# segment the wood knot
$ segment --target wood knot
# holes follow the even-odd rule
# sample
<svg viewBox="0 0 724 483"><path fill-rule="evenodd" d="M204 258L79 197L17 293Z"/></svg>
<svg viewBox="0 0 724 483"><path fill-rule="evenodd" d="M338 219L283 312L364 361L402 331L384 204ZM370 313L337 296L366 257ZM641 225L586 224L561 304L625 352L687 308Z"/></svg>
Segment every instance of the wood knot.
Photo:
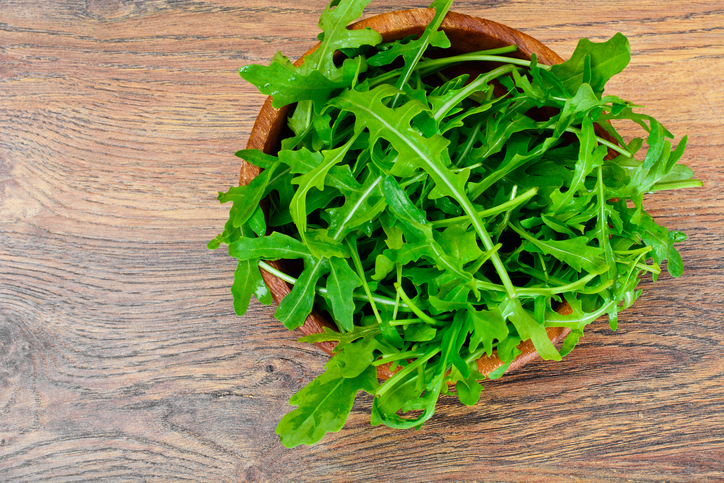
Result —
<svg viewBox="0 0 724 483"><path fill-rule="evenodd" d="M30 362L31 346L29 342L22 337L16 326L6 321L0 322L0 385L3 386L7 385L9 381L19 374L25 372Z"/></svg>

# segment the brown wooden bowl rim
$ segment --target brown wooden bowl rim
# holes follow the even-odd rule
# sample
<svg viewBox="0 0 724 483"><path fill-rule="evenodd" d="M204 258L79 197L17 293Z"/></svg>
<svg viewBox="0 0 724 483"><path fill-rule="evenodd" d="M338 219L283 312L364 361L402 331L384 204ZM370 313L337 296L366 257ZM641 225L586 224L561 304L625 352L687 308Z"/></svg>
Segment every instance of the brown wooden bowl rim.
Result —
<svg viewBox="0 0 724 483"><path fill-rule="evenodd" d="M500 46L514 44L518 45L517 55L528 60L534 52L540 63L550 65L563 62L562 58L539 41L519 31L493 21L450 11L440 27L449 35L484 36L489 41ZM370 17L350 25L351 29L372 28L380 33L386 41L395 40L416 33L421 33L434 17L434 9L412 9L395 11ZM258 149L268 154L274 154L278 147L278 139L291 105L278 109L273 108L270 96L265 102L256 120L247 144L247 149ZM305 336L323 332L325 327L336 330L335 326L314 310L298 330ZM270 290L276 305L290 292L290 287L286 282L264 270L260 271ZM508 368L506 372L516 370L539 356L530 340L524 340L517 346L521 352ZM479 370L485 376L504 365L494 350L492 356L483 356L477 361ZM240 180L240 184L246 184L260 172L259 168L242 161ZM571 330L561 327L546 327L548 336L554 344L560 343ZM331 342L321 342L315 344L329 355L333 354L335 344ZM388 365L378 366L378 377L385 380L392 375ZM300 65L305 57L316 50L317 44L296 61L294 65ZM556 309L563 314L571 313L570 307L564 303ZM276 268L283 270L283 265L276 262L268 262Z"/></svg>

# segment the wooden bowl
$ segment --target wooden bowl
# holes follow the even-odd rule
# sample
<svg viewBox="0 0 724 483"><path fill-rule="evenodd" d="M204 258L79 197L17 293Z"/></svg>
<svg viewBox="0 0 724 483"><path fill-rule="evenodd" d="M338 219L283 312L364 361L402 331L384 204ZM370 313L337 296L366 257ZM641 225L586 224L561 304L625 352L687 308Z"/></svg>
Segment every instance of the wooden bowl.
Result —
<svg viewBox="0 0 724 483"><path fill-rule="evenodd" d="M450 12L440 26L447 34L456 53L465 53L502 47L514 44L518 46L518 51L510 55L529 60L534 52L540 63L549 65L564 62L557 54L535 39L518 31L495 22L466 15ZM385 42L421 34L434 17L434 9L414 9L388 13L368 18L351 25L350 29L372 28L381 34ZM275 110L269 97L261 109L249 138L247 148L259 149L268 154L276 154L280 147L280 137L291 105ZM262 274L277 304L291 291L286 282L262 270ZM324 326L335 329L334 325L313 311L299 330L305 335L323 332ZM509 367L508 371L514 370L535 359L538 355L529 339L517 346L522 351ZM494 351L491 357L485 356L477 361L480 372L486 375L502 366L502 362ZM261 172L259 168L244 162L241 167L240 184L247 184ZM554 344L560 343L570 330L563 328L546 328L548 335ZM331 341L316 344L331 356L335 344ZM379 366L377 375L382 379L386 379L392 374L387 366ZM571 312L570 307L564 304L556 308L559 313L566 314ZM274 267L284 271L284 266L276 263ZM304 59L303 55L294 65L300 65ZM315 45L305 56L317 49Z"/></svg>

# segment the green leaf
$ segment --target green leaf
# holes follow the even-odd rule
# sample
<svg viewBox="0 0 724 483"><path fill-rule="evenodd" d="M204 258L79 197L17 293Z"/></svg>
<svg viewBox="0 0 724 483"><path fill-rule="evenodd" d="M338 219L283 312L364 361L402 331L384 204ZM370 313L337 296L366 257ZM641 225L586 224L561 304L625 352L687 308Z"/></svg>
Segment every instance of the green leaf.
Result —
<svg viewBox="0 0 724 483"><path fill-rule="evenodd" d="M606 146L600 145L596 140L593 123L587 116L583 121L581 130L578 136L580 143L579 157L576 164L573 178L566 192L563 196L556 200L551 210L555 212L568 205L576 193L585 188L585 178L590 175L593 170L602 164L607 152Z"/></svg>
<svg viewBox="0 0 724 483"><path fill-rule="evenodd" d="M475 232L467 230L459 225L453 225L446 228L439 237L439 243L444 252L454 259L458 260L464 265L477 259L483 254L478 245Z"/></svg>
<svg viewBox="0 0 724 483"><path fill-rule="evenodd" d="M334 53L338 50L378 44L382 39L380 34L370 29L348 30L347 25L359 17L370 0L334 0L322 13L319 24L323 31L322 40L319 47L311 54L307 56L300 67L296 67L282 53L277 53L269 66L251 65L242 67L239 72L243 78L257 87L262 94L273 96L273 107L278 108L299 101L313 101L318 111L334 89L348 86L355 76L344 75L345 71L354 74L354 70L337 67L334 61Z"/></svg>
<svg viewBox="0 0 724 483"><path fill-rule="evenodd" d="M631 231L635 234L640 237L645 244L653 248L652 256L655 263L662 266L664 261L667 261L667 270L672 277L680 277L683 273L683 262L680 255L674 246L677 240L676 232L670 232L666 227L660 226L648 213L643 213L640 218L638 224L631 224L630 214L634 210L630 210L623 216L626 223L626 229Z"/></svg>
<svg viewBox="0 0 724 483"><path fill-rule="evenodd" d="M383 254L379 254L375 260L375 271L371 278L371 279L376 281L380 281L387 277L390 272L395 269L395 263Z"/></svg>
<svg viewBox="0 0 724 483"><path fill-rule="evenodd" d="M533 237L520 228L514 227L514 230L531 244L523 246L525 250L532 253L540 252L553 257L567 264L578 272L585 271L591 273L602 273L608 269L603 256L603 249L596 247L588 246L588 238L584 236L563 240L539 240Z"/></svg>
<svg viewBox="0 0 724 483"><path fill-rule="evenodd" d="M342 240L354 229L367 222L373 219L383 211L386 206L382 188L383 176L371 175L365 181L359 191L357 191L346 197L344 205L338 208L331 208L327 210L330 219L329 228L329 232L334 239Z"/></svg>
<svg viewBox="0 0 724 483"><path fill-rule="evenodd" d="M422 256L432 263L440 270L448 272L457 279L468 281L472 280L471 274L463 270L460 261L448 255L434 239L431 230L425 230L426 237L415 241L404 244L400 249L391 250L384 250L383 255L392 261L404 265L418 261Z"/></svg>
<svg viewBox="0 0 724 483"><path fill-rule="evenodd" d="M437 329L426 324L412 324L405 328L405 341L416 342L424 342L433 340L437 334Z"/></svg>
<svg viewBox="0 0 724 483"><path fill-rule="evenodd" d="M327 229L313 229L308 232L306 239L306 245L315 258L319 258L323 257L330 258L334 257L343 258L348 258L350 254L346 246L336 239L329 237Z"/></svg>
<svg viewBox="0 0 724 483"><path fill-rule="evenodd" d="M537 322L528 311L523 308L519 299L509 299L506 303L501 305L504 316L512 322L516 329L522 340L530 339L539 355L545 360L561 360L561 356L559 352L548 337L545 327Z"/></svg>
<svg viewBox="0 0 724 483"><path fill-rule="evenodd" d="M308 260L311 258L311 254L306 245L291 237L278 232L273 232L271 235L258 238L242 238L229 245L229 254L241 261L259 259L271 260L304 258Z"/></svg>
<svg viewBox="0 0 724 483"><path fill-rule="evenodd" d="M479 401L483 388L481 384L478 381L486 378L477 370L477 365L474 361L471 365L470 373L467 378L458 380L456 384L456 391L460 402L467 406L473 406Z"/></svg>
<svg viewBox="0 0 724 483"><path fill-rule="evenodd" d="M214 250L219 248L221 244L229 244L238 239L241 235L240 227L233 227L233 216L230 211L230 218L226 222L223 231L213 239L208 242L207 248ZM232 210L234 209L232 205Z"/></svg>
<svg viewBox="0 0 724 483"><path fill-rule="evenodd" d="M248 224L252 231L258 236L264 236L266 232L267 228L266 224L265 217L262 207L259 204L248 221Z"/></svg>
<svg viewBox="0 0 724 483"><path fill-rule="evenodd" d="M295 151L287 150L280 151L279 156L279 160L290 167L291 173L305 175L310 172L318 169L322 164L325 158L323 153L313 152L306 148ZM344 193L357 191L361 188L359 184L352 176L348 166L331 166L323 178L324 184L337 189Z"/></svg>
<svg viewBox="0 0 724 483"><path fill-rule="evenodd" d="M354 289L363 285L346 260L338 258L332 258L330 261L330 271L327 281L327 296L330 302L335 320L342 331L349 332L353 330L353 313L355 308L353 298Z"/></svg>
<svg viewBox="0 0 724 483"><path fill-rule="evenodd" d="M346 144L338 148L330 150L322 151L323 161L313 168L302 175L293 179L291 183L299 185L290 203L290 213L298 229L303 241L304 241L307 224L306 195L310 189L314 187L321 191L324 189L325 178L330 170L336 165L342 162L357 137L353 136Z"/></svg>
<svg viewBox="0 0 724 483"><path fill-rule="evenodd" d="M383 183L383 190L386 202L389 207L396 215L404 220L410 220L419 224L425 224L427 220L424 213L419 210L410 200L407 194L401 188L393 176L386 176Z"/></svg>
<svg viewBox="0 0 724 483"><path fill-rule="evenodd" d="M375 358L375 352L380 346L377 340L369 334L365 334L365 336L352 342L343 345L339 343L335 348L336 352L328 364L330 367L336 365L344 378L356 378L366 370L373 362Z"/></svg>
<svg viewBox="0 0 724 483"><path fill-rule="evenodd" d="M344 87L346 83L342 79L333 81L324 76L319 70L313 70L306 74L301 73L287 58L278 53L269 66L264 66L252 64L243 67L238 71L241 77L258 88L260 92L273 98L272 104L273 108L280 108L293 103L303 101L312 101L320 109L322 104L326 102L333 90Z"/></svg>
<svg viewBox="0 0 724 483"><path fill-rule="evenodd" d="M662 124L651 118L650 125L651 130L647 140L649 147L643 163L643 169L650 169L660 158L664 151L666 133Z"/></svg>
<svg viewBox="0 0 724 483"><path fill-rule="evenodd" d="M590 65L590 79L589 83L596 94L602 93L605 85L610 78L624 70L630 61L630 44L624 35L618 33L606 42L598 43L585 39L580 40L570 59L564 63L552 66L550 72L558 78L569 92L576 92L584 80L586 65Z"/></svg>
<svg viewBox="0 0 724 483"><path fill-rule="evenodd" d="M253 165L265 169L270 169L279 159L275 156L269 155L257 149L244 149L236 152L234 155Z"/></svg>
<svg viewBox="0 0 724 483"><path fill-rule="evenodd" d="M325 9L320 17L319 26L323 32L320 45L317 50L306 58L301 68L303 72L318 70L330 79L340 78L342 70L336 66L334 60L335 51L343 49L353 49L365 45L375 46L382 41L382 36L377 32L369 28L355 30L351 30L346 27L362 15L364 9L371 0L333 0Z"/></svg>
<svg viewBox="0 0 724 483"><path fill-rule="evenodd" d="M274 314L276 319L280 321L287 329L292 330L303 325L307 317L311 312L313 307L316 290L316 286L320 278L329 271L329 261L326 259L320 259L308 264L300 275L291 291L282 300Z"/></svg>
<svg viewBox="0 0 724 483"><path fill-rule="evenodd" d="M471 353L475 351L481 343L488 357L492 354L493 344L494 339L500 341L505 340L509 333L506 322L499 308L483 311L468 310L467 315L468 321L472 324L474 331L470 338L469 349Z"/></svg>
<svg viewBox="0 0 724 483"><path fill-rule="evenodd" d="M252 295L256 297L260 302L266 305L271 304L272 300L271 293L267 287L260 273L257 260L238 261L237 267L234 273L234 281L231 290L233 297L233 304L235 312L237 316L243 316L247 311Z"/></svg>
<svg viewBox="0 0 724 483"><path fill-rule="evenodd" d="M281 164L277 161L270 168L265 170L252 180L245 186L241 186L236 189L231 190L223 199L240 201L238 209L233 219L234 226L240 226L248 222L258 207L265 193L267 187L273 176Z"/></svg>
<svg viewBox="0 0 724 483"><path fill-rule="evenodd" d="M357 393L361 390L369 393L373 393L377 385L376 367L370 366L358 376L354 378L345 378L334 364L292 397L289 402L299 407L283 417L276 428L276 433L280 436L282 444L289 448L302 444L311 445L321 440L327 432L338 432L343 426L351 410Z"/></svg>
<svg viewBox="0 0 724 483"><path fill-rule="evenodd" d="M579 340L584 334L580 331L576 330L572 330L565 339L561 347L560 352L561 357L564 357L570 353L575 347Z"/></svg>
<svg viewBox="0 0 724 483"><path fill-rule="evenodd" d="M513 134L535 129L537 128L537 123L531 118L520 113L514 110L500 112L498 115L493 115L485 124L484 139L481 139L483 146L473 151L473 158L487 158L503 149Z"/></svg>

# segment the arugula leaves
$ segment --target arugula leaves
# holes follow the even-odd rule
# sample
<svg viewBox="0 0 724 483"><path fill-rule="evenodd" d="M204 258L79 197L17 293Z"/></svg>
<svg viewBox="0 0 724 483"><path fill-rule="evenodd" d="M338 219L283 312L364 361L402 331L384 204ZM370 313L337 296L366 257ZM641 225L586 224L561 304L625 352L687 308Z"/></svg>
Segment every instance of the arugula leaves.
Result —
<svg viewBox="0 0 724 483"><path fill-rule="evenodd" d="M297 408L282 418L277 430L284 445L312 444L341 429L359 390L373 395L371 422L397 428L418 428L433 415L438 397L454 388L463 404L477 403L485 376L477 370L476 359L496 351L504 365L486 377L499 378L519 353L518 343L529 338L543 359L559 360L573 349L589 324L604 314L615 331L619 312L636 302L640 277L649 272L655 281L664 264L674 278L683 274L683 262L675 247L686 235L659 225L644 209L644 194L655 191L700 186L691 170L680 164L686 144L686 137L672 150L673 135L657 120L635 111L636 105L603 93L606 82L625 68L630 59L630 44L621 33L601 44L582 39L569 61L550 67L504 55L515 48L448 56L449 41L440 26L453 0L434 0L435 18L420 36L384 43L377 31L347 29L347 25L361 15L369 0L333 0L320 16L320 46L297 67L279 53L268 66L251 65L239 69L242 77L273 97L274 107L296 103L288 122L293 135L282 141L278 154L243 149L236 155L264 170L251 183L219 194L219 202L233 202L223 232L208 244L212 250L225 243L238 264L231 289L236 313L243 316L252 298L271 304L271 295L259 272L259 266L294 285L274 314L289 330L302 325L314 306L336 323L339 332L329 331L302 339L307 342L336 341L335 352L324 372L289 400ZM450 78L446 67L482 59L499 66L471 80L467 75ZM644 136L626 142L608 121L630 121L643 128ZM572 331L559 351L547 337L546 327L568 327ZM266 263L270 260L295 260L296 273L283 273ZM394 375L379 385L376 367L388 363ZM555 310L564 301L572 311L565 316ZM266 217L258 204L265 199Z"/></svg>

